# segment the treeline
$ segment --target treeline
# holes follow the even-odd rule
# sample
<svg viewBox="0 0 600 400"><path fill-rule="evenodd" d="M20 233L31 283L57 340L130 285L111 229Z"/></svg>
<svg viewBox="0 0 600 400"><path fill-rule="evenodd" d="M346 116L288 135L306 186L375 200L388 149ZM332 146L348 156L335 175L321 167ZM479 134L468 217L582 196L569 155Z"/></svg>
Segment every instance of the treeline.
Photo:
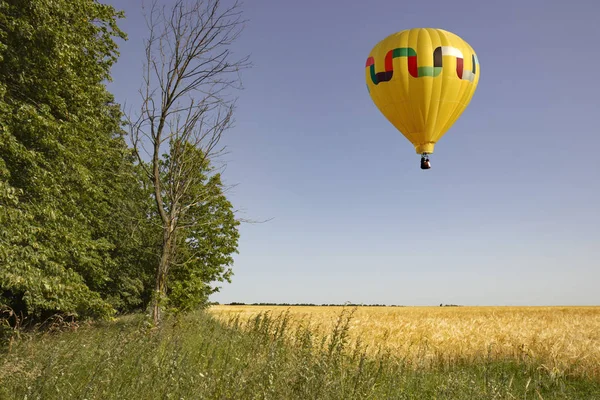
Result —
<svg viewBox="0 0 600 400"><path fill-rule="evenodd" d="M325 303L321 304L307 303L264 303L266 302L256 303L232 302L230 303L226 303L223 305L240 306L246 306L244 305L253 306L314 306L331 307L335 306L340 307L340 306L361 307L406 307L405 305L373 304L363 304L351 303L335 304L333 303L329 304ZM440 304L440 307L461 307L460 305L450 304ZM220 305L220 302L212 302L211 305Z"/></svg>
<svg viewBox="0 0 600 400"><path fill-rule="evenodd" d="M234 302L229 303L225 303L224 305L239 306L246 306L244 305L253 306L312 306L333 307L335 306L340 307L344 306L351 307L404 307L406 306L400 305L371 304L363 304L347 303L339 304L331 303L329 304L325 303L321 304L307 303L252 303ZM216 302L212 302L211 305L219 305L220 303Z"/></svg>
<svg viewBox="0 0 600 400"><path fill-rule="evenodd" d="M82 318L105 318L116 314L147 309L155 293L157 266L163 253L163 227L156 205L156 193L146 172L154 166L145 164L128 145L124 113L104 84L111 79L110 71L119 56L116 40L127 38L116 23L123 15L112 7L89 0L21 1L0 0L0 311L39 321L57 313ZM225 196L221 177L204 157L190 178L195 202L189 205L186 226L176 227L178 234L173 240L164 308L181 311L206 305L210 294L217 290L210 282L230 280L232 255L237 250L238 224L231 204ZM166 182L160 189L166 194L180 184L169 175L169 149L157 160L156 179ZM164 208L174 207L165 195Z"/></svg>

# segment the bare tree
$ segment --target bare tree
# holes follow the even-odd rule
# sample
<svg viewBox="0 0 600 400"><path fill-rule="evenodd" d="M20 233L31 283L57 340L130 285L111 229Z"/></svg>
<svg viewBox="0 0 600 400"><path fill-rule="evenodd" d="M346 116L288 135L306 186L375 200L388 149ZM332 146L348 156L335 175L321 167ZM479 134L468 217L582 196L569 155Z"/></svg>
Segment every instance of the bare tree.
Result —
<svg viewBox="0 0 600 400"><path fill-rule="evenodd" d="M160 322L162 303L166 297L169 269L174 259L177 231L191 222L185 220L188 210L206 200L207 193L197 193L190 190L201 177L200 171L205 163L223 153L225 147L220 145L222 134L232 126L235 98L231 98L228 89L236 89L240 83L238 71L249 66L248 56L233 61L231 46L241 33L244 24L238 2L225 6L222 0L175 0L166 7L159 7L155 1L146 16L149 34L145 42L145 63L143 71L143 84L140 92L142 103L138 114L129 118L130 135L134 149L153 189L154 198L162 226L162 242L160 258L156 266L155 283L155 295L152 301L152 314L155 325ZM143 162L144 154L149 161Z"/></svg>

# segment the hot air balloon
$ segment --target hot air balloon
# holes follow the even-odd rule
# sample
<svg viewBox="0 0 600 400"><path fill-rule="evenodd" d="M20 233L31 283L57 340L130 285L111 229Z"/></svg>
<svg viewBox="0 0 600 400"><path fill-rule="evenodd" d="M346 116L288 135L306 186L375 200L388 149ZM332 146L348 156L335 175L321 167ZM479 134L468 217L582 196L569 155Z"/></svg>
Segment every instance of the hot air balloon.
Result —
<svg viewBox="0 0 600 400"><path fill-rule="evenodd" d="M435 145L461 115L470 102L478 84L480 72L478 58L472 47L456 34L441 29L429 28L415 28L398 32L390 35L375 45L368 56L365 67L366 84L371 98L378 109L414 146L417 154L421 155L421 169L430 169L429 154L433 153Z"/></svg>

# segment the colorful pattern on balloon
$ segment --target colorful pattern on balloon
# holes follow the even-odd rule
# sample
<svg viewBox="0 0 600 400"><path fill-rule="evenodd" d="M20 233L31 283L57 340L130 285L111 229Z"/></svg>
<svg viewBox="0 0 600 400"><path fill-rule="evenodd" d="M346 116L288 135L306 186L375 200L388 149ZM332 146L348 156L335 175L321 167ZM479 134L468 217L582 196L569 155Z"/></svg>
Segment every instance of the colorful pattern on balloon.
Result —
<svg viewBox="0 0 600 400"><path fill-rule="evenodd" d="M370 74L373 84L377 85L381 82L386 82L391 80L393 76L393 58L407 57L408 70L411 76L416 78L425 77L436 77L442 72L442 56L452 56L456 57L456 68L457 76L461 79L473 82L477 71L478 60L475 54L472 55L472 70L464 70L464 58L462 53L459 49L449 46L440 46L435 49L433 54L434 66L428 66L418 67L417 58L417 53L413 48L407 47L392 49L386 54L385 61L385 71L376 73L375 65L375 61L373 57L369 57L366 62L366 67L370 68Z"/></svg>

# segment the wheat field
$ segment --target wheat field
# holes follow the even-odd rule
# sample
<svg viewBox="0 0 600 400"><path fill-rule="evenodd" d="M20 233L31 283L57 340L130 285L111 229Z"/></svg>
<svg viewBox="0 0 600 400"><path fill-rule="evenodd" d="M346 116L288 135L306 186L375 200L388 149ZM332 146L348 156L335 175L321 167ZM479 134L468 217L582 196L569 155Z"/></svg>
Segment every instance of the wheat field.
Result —
<svg viewBox="0 0 600 400"><path fill-rule="evenodd" d="M476 362L487 359L499 360L508 359L528 363L536 368L542 368L556 376L577 376L600 379L600 307L407 307L275 306L239 306L218 305L210 307L210 312L219 319L226 321L238 316L242 323L247 322L258 314L268 312L272 317L288 312L293 325L307 327L317 336L328 335L343 312L346 316L352 314L348 324L348 338L353 345L358 340L367 347L367 352L387 351L416 367L440 366L466 362Z"/></svg>

